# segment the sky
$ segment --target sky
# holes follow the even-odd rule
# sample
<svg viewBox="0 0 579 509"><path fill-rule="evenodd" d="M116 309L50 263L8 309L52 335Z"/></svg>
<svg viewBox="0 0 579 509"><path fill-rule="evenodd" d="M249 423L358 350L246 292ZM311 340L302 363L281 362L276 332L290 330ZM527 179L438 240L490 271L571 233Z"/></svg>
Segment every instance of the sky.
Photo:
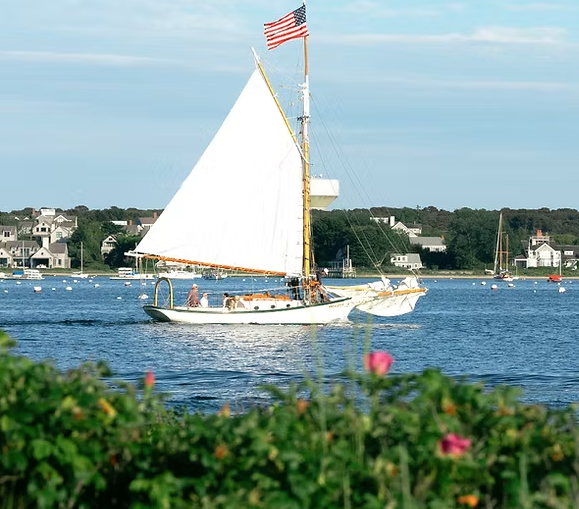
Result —
<svg viewBox="0 0 579 509"><path fill-rule="evenodd" d="M340 195L332 208L354 208L370 206L460 208L579 208L579 2L575 0L312 0L307 3L308 42L312 104L312 173L340 180ZM224 119L253 70L251 47L255 48L282 94L291 95L303 78L298 74L303 61L302 41L291 41L268 53L263 35L263 23L278 19L300 5L298 0L35 0L0 1L0 211L29 207L164 208L181 185Z"/></svg>

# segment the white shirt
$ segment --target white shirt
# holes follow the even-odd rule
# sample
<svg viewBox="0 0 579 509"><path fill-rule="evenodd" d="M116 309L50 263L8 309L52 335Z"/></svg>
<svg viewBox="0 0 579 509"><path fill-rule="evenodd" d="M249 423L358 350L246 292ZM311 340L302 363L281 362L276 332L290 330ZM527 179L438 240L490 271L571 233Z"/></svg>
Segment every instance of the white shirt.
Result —
<svg viewBox="0 0 579 509"><path fill-rule="evenodd" d="M200 299L200 306L203 307L209 307L208 298L204 296Z"/></svg>

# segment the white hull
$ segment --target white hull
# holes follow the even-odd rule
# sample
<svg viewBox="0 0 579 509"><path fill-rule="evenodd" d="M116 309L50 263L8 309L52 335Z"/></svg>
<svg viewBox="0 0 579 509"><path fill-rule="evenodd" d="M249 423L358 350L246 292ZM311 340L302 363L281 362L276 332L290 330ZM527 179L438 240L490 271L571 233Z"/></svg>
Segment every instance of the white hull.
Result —
<svg viewBox="0 0 579 509"><path fill-rule="evenodd" d="M427 288L419 287L416 278L408 278L397 288L384 285L380 282L372 283L368 285L335 287L328 287L328 290L337 295L352 298L355 303L355 307L359 310L376 316L387 317L399 316L413 311L419 298L427 292Z"/></svg>
<svg viewBox="0 0 579 509"><path fill-rule="evenodd" d="M194 324L283 324L287 325L292 324L308 325L313 324L324 324L345 320L355 304L351 298L344 298L331 302L305 306L292 301L291 305L285 302L276 309L245 310L239 309L229 311L221 308L193 308L181 307L167 308L149 305L144 306L144 311L150 316L158 321Z"/></svg>
<svg viewBox="0 0 579 509"><path fill-rule="evenodd" d="M130 275L116 276L110 277L110 280L153 280L157 277L153 274L136 274L134 275Z"/></svg>
<svg viewBox="0 0 579 509"><path fill-rule="evenodd" d="M175 272L162 272L158 274L158 278L162 277L174 280L178 279L179 280L190 280L195 279L202 278L202 275L194 272L189 272L185 271L181 272Z"/></svg>

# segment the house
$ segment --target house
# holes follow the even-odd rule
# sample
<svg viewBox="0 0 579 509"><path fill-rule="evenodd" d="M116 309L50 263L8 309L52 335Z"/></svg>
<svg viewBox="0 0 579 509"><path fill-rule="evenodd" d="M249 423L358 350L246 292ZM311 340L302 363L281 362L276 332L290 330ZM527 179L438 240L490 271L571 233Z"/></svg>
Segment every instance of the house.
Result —
<svg viewBox="0 0 579 509"><path fill-rule="evenodd" d="M561 246L557 246L562 254L563 267L568 268L575 270L577 269L579 260L579 245L563 245Z"/></svg>
<svg viewBox="0 0 579 509"><path fill-rule="evenodd" d="M0 226L0 242L4 242L13 241L17 240L17 228L14 226Z"/></svg>
<svg viewBox="0 0 579 509"><path fill-rule="evenodd" d="M446 252L446 246L444 242L444 238L440 237L423 237L409 236L409 241L411 245L419 245L422 249L426 249L430 252Z"/></svg>
<svg viewBox="0 0 579 509"><path fill-rule="evenodd" d="M101 254L104 259L117 245L117 241L115 236L113 235L109 235L109 236L105 238L101 244Z"/></svg>
<svg viewBox="0 0 579 509"><path fill-rule="evenodd" d="M144 230L143 226L132 224L131 220L128 225L122 227L124 233L129 236L136 236L141 235L141 234Z"/></svg>
<svg viewBox="0 0 579 509"><path fill-rule="evenodd" d="M536 235L529 237L528 245L525 251L525 257L516 257L514 261L515 266L525 268L548 267L558 267L561 261L561 253L559 249L551 245L551 238L543 233L541 230L537 230Z"/></svg>
<svg viewBox="0 0 579 509"><path fill-rule="evenodd" d="M151 228L156 221L158 216L157 212L153 213L153 217L148 217L138 218L137 221L137 225L141 226L142 228L147 230Z"/></svg>
<svg viewBox="0 0 579 509"><path fill-rule="evenodd" d="M0 243L0 264L4 264L8 267L30 267L30 257L34 254L41 248L36 241L26 240L20 241L16 240Z"/></svg>
<svg viewBox="0 0 579 509"><path fill-rule="evenodd" d="M391 264L400 267L406 268L410 270L415 270L420 269L423 267L419 253L412 253L402 254L396 253L391 255L391 259L390 260Z"/></svg>
<svg viewBox="0 0 579 509"><path fill-rule="evenodd" d="M401 221L397 221L390 229L397 231L397 232L406 234L410 238L419 236L422 232L422 225L414 223L410 224L411 223L402 223Z"/></svg>
<svg viewBox="0 0 579 509"><path fill-rule="evenodd" d="M57 268L70 269L70 259L68 255L68 245L63 242L60 243L55 243L51 244L47 247L41 247L30 259L30 266L33 268L42 265L48 268Z"/></svg>
<svg viewBox="0 0 579 509"><path fill-rule="evenodd" d="M18 235L24 236L28 236L31 235L33 227L34 227L34 222L27 221L23 221L18 223L17 230Z"/></svg>
<svg viewBox="0 0 579 509"><path fill-rule="evenodd" d="M396 231L399 233L403 233L410 237L414 237L419 236L422 232L422 225L414 223L404 223L395 220L395 216L390 216L388 217L371 217L371 219L379 223L383 223L387 224L391 229Z"/></svg>
<svg viewBox="0 0 579 509"><path fill-rule="evenodd" d="M13 263L13 257L9 249L8 250L6 246L3 246L0 242L0 267L11 267Z"/></svg>

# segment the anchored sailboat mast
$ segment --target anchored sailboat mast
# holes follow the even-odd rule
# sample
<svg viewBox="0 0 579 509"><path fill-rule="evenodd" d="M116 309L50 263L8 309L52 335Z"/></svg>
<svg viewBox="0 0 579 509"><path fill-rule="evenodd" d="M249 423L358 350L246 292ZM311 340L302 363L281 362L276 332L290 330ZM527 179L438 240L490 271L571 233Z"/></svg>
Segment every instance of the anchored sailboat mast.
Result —
<svg viewBox="0 0 579 509"><path fill-rule="evenodd" d="M303 103L303 114L301 118L301 143L303 158L303 245L304 252L303 259L303 273L305 278L309 279L311 272L311 230L310 207L310 171L309 148L309 138L310 104L308 65L308 36L304 37L304 84L302 85Z"/></svg>

